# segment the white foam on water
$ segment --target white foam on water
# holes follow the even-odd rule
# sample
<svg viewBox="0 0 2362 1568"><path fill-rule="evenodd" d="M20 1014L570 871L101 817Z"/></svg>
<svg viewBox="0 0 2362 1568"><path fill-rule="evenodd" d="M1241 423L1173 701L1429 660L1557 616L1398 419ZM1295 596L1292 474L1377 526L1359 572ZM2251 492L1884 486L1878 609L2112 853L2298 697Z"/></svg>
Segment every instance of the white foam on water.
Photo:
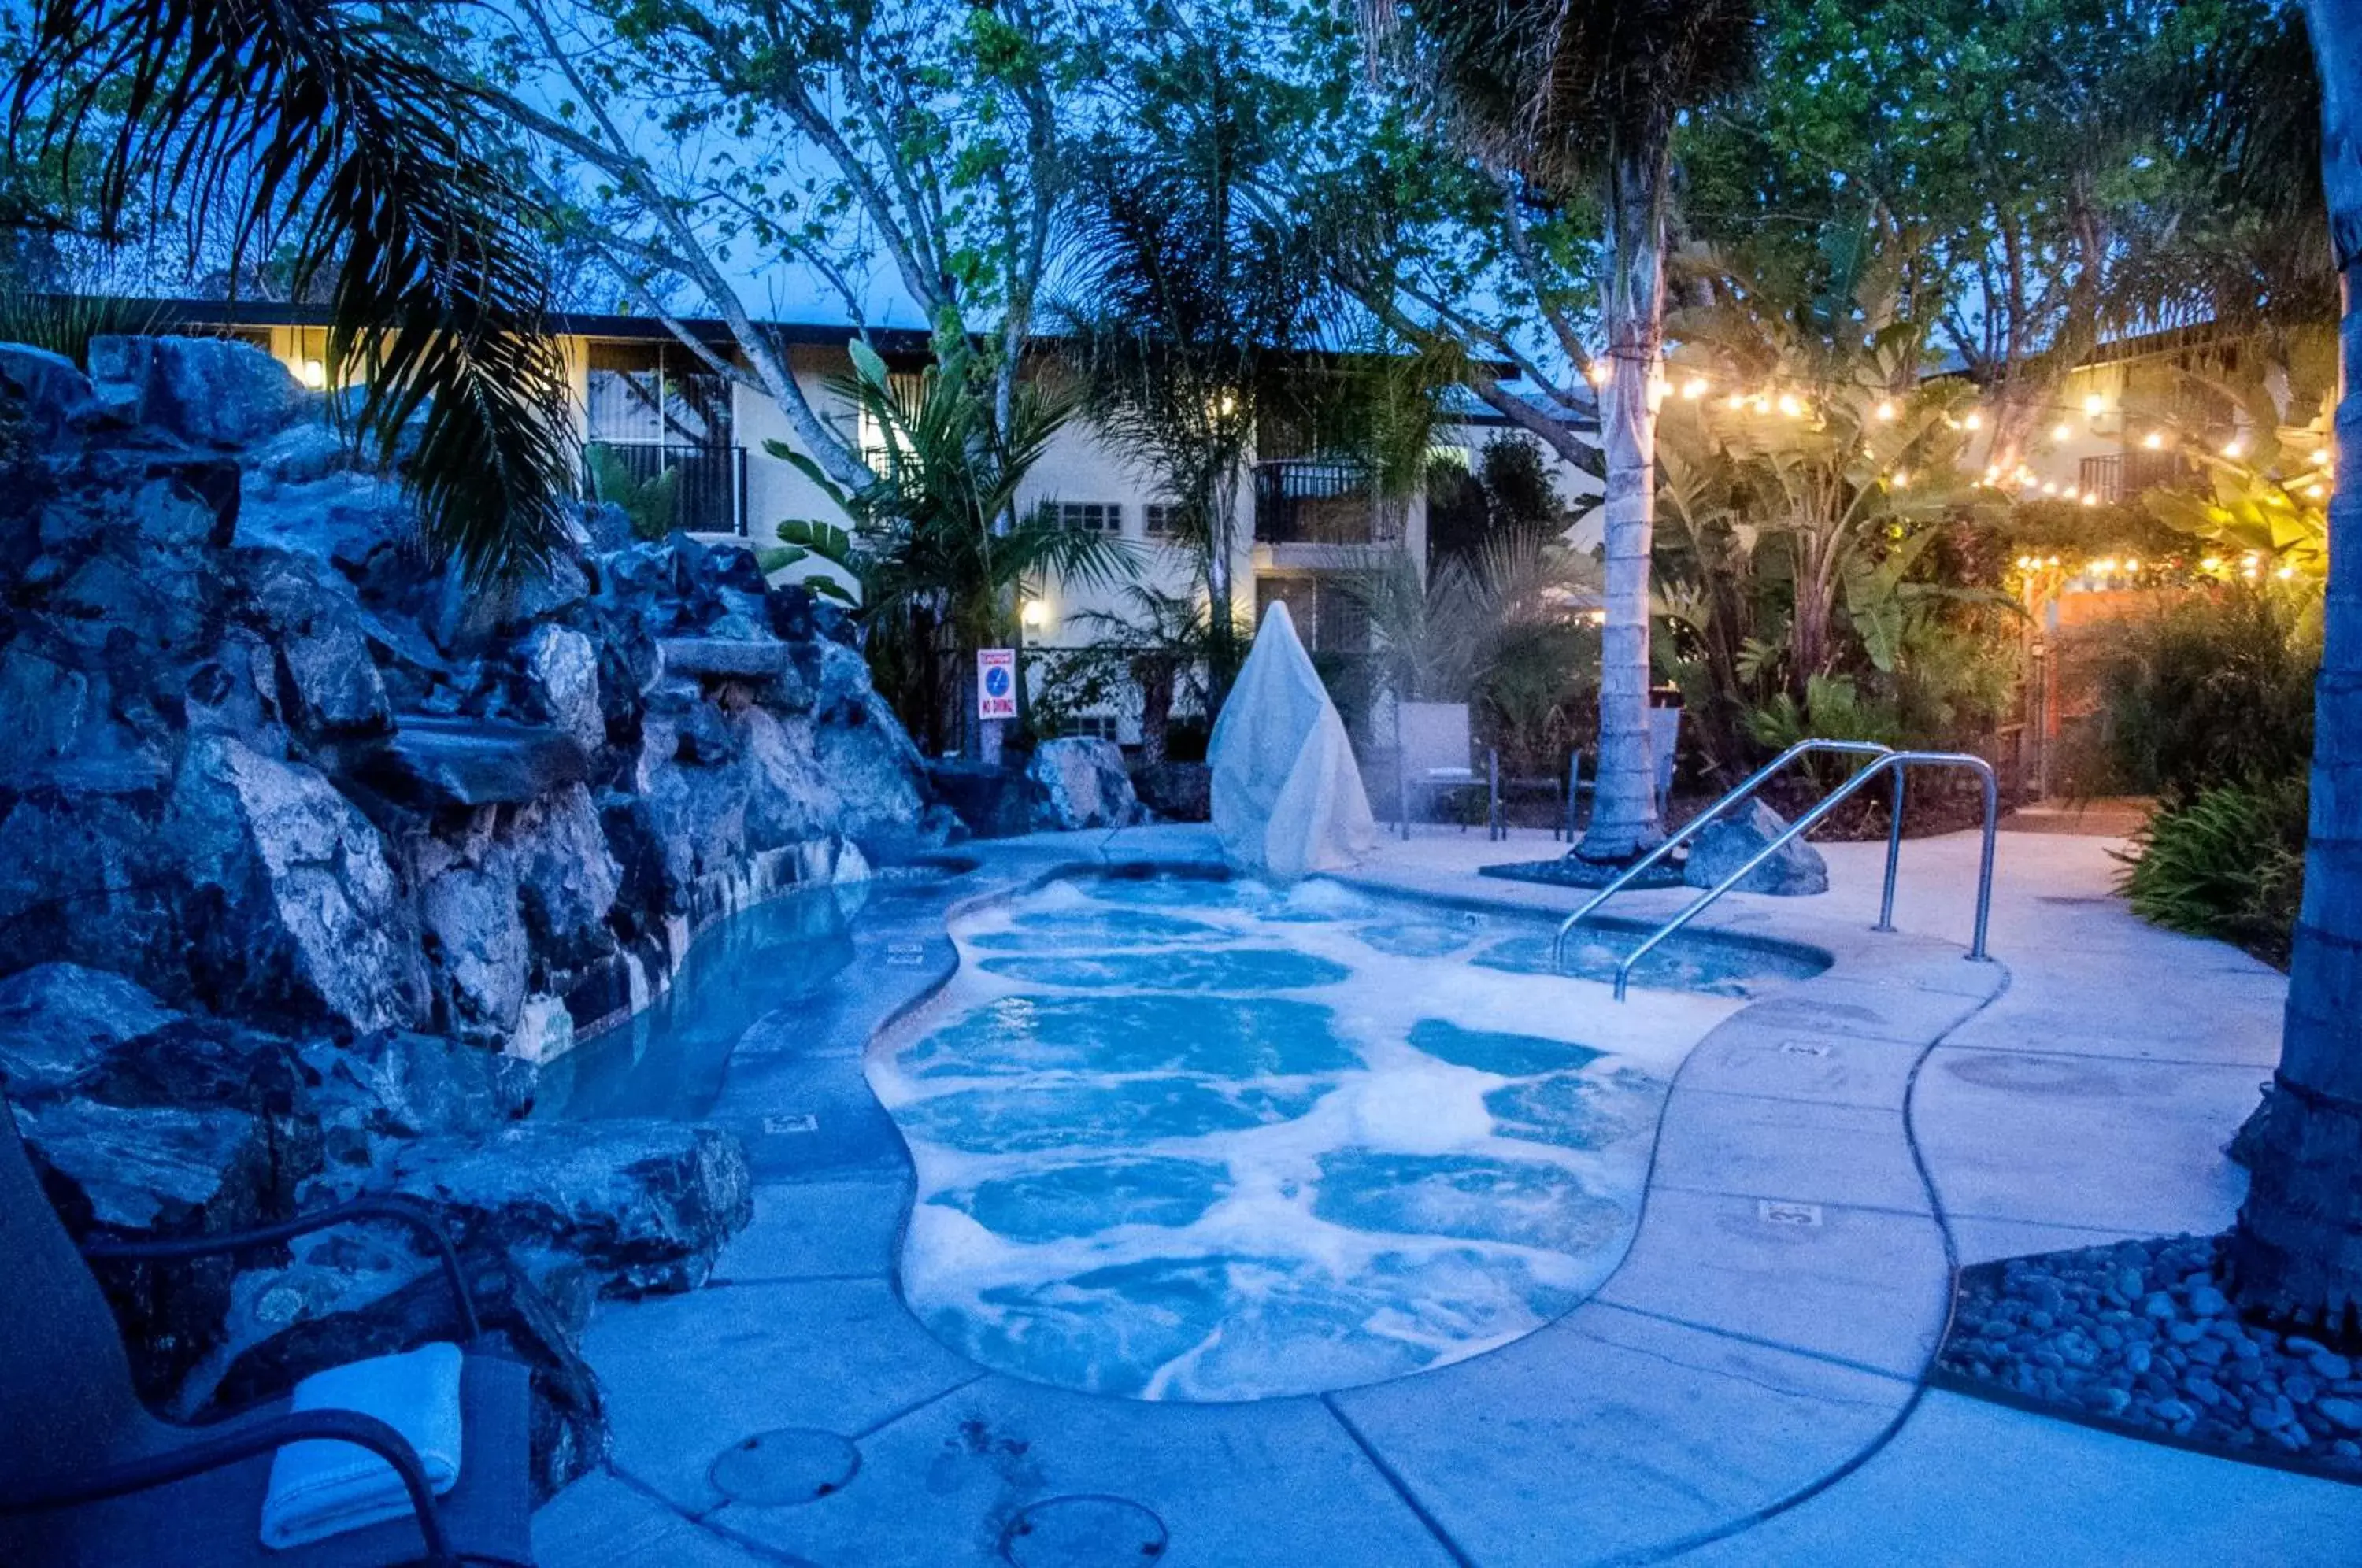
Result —
<svg viewBox="0 0 2362 1568"><path fill-rule="evenodd" d="M937 1002L872 1050L869 1077L911 1144L919 1191L900 1257L905 1298L935 1332L986 1364L1042 1382L1153 1399L1238 1400L1349 1386L1463 1359L1534 1331L1603 1284L1630 1244L1664 1086L1691 1046L1741 1002L1730 997L1635 988L1622 1005L1597 981L1480 968L1469 961L1503 938L1548 933L1540 922L1383 899L1316 878L1283 891L1254 883L1103 884L1064 880L959 922L960 972ZM1010 997L1134 999L1121 966L1175 949L1297 952L1344 966L1344 980L1252 992L1187 992L1209 1020L1249 995L1319 1004L1359 1064L1335 1070L1235 1078L1193 1070L1113 1072L1045 1063L1039 1071L963 1074L938 1059L924 1078L903 1070L900 1053L983 1007ZM1413 1029L1430 1020L1470 1032L1526 1036L1519 1059L1542 1072L1493 1073L1415 1048ZM1096 943L1076 915L1127 911L1172 916L1219 928L1166 944ZM1106 986L1053 986L982 968L981 960L1050 954L1107 960ZM1232 1124L1157 1123L1156 1113L1172 1102ZM1041 1132L1043 1106L1076 1110L1063 1137ZM1302 1061L1323 1064L1324 1042L1305 1040ZM1571 1047L1558 1064L1533 1038ZM1153 1188L1167 1169L1186 1177L1169 1191Z"/></svg>

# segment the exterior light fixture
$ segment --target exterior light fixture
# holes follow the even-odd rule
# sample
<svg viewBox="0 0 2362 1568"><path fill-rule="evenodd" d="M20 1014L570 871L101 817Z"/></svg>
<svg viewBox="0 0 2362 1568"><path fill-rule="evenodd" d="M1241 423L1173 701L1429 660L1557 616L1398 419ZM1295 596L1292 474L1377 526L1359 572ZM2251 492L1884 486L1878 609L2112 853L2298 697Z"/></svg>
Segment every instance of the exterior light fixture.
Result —
<svg viewBox="0 0 2362 1568"><path fill-rule="evenodd" d="M306 359L298 362L294 369L297 379L307 389L317 391L325 387L326 379L325 364L322 360L315 359Z"/></svg>
<svg viewBox="0 0 2362 1568"><path fill-rule="evenodd" d="M1021 613L1021 621L1027 628L1040 628L1047 620L1047 606L1040 600L1028 600L1023 604Z"/></svg>

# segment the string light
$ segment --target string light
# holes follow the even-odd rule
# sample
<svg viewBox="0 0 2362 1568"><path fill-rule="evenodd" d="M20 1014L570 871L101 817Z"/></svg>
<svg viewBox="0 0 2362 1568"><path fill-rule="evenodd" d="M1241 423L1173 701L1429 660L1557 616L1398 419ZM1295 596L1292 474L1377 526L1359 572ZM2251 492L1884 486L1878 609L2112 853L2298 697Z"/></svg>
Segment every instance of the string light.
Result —
<svg viewBox="0 0 2362 1568"><path fill-rule="evenodd" d="M2309 499L2317 500L2323 498L2327 492L2324 487L2317 482L2307 486L2303 492Z"/></svg>
<svg viewBox="0 0 2362 1568"><path fill-rule="evenodd" d="M1972 431L1981 428L1982 421L1981 412L1972 409L1963 418L1961 422L1964 427Z"/></svg>
<svg viewBox="0 0 2362 1568"><path fill-rule="evenodd" d="M2143 437L2142 444L2146 449L2154 450L2161 449L2165 444L2162 433L2158 431L2150 431Z"/></svg>
<svg viewBox="0 0 2362 1568"><path fill-rule="evenodd" d="M1781 393L1777 400L1778 410L1783 416L1795 417L1801 414L1803 408L1801 402L1791 393Z"/></svg>
<svg viewBox="0 0 2362 1568"><path fill-rule="evenodd" d="M2085 506L2094 506L2099 503L2100 497L2096 491L2084 493L2081 503Z"/></svg>
<svg viewBox="0 0 2362 1568"><path fill-rule="evenodd" d="M2207 556L2201 562L2201 569L2210 573L2219 571L2224 564L2221 558L2217 556Z"/></svg>
<svg viewBox="0 0 2362 1568"><path fill-rule="evenodd" d="M2325 446L2316 450L2312 459L2315 466L2326 468L2332 464L2334 454L2330 447Z"/></svg>
<svg viewBox="0 0 2362 1568"><path fill-rule="evenodd" d="M2093 393L2086 396L2082 401L2082 408L2085 414L2090 417L2097 417L2106 411L2106 400L2101 394Z"/></svg>
<svg viewBox="0 0 2362 1568"><path fill-rule="evenodd" d="M2072 436L2071 426L2062 422L2053 426L2052 435L2054 441L2063 443L2070 439Z"/></svg>
<svg viewBox="0 0 2362 1568"><path fill-rule="evenodd" d="M2044 481L2040 487L2041 492L2046 495L2056 495L2058 491L2058 487L2056 481Z"/></svg>
<svg viewBox="0 0 2362 1568"><path fill-rule="evenodd" d="M1683 382L1681 391L1681 396L1686 401L1695 401L1704 395L1707 389L1707 384L1702 377L1692 376Z"/></svg>
<svg viewBox="0 0 2362 1568"><path fill-rule="evenodd" d="M1893 487L1896 489L1908 489L1910 482L1910 479L1908 473L1903 470L1896 470L1893 476L1892 480Z"/></svg>
<svg viewBox="0 0 2362 1568"><path fill-rule="evenodd" d="M1610 377L1610 367L1605 359L1596 359L1590 362L1584 372L1587 380L1595 387L1604 386Z"/></svg>
<svg viewBox="0 0 2362 1568"><path fill-rule="evenodd" d="M2235 459L2243 456L2245 449L2243 442L2235 437L2224 444L2221 449L2222 456L2227 458Z"/></svg>
<svg viewBox="0 0 2362 1568"><path fill-rule="evenodd" d="M1874 418L1882 423L1892 423L1897 416L1897 407L1892 400L1882 400L1873 410Z"/></svg>

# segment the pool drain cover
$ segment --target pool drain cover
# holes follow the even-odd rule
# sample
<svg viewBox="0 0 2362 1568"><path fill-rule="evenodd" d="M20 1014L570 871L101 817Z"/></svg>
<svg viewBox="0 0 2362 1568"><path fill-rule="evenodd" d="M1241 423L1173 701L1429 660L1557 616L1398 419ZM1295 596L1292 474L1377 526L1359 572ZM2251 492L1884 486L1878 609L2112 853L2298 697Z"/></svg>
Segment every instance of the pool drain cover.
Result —
<svg viewBox="0 0 2362 1568"><path fill-rule="evenodd" d="M761 1507L785 1507L809 1503L839 1491L851 1481L859 1467L860 1456L853 1442L838 1434L811 1429L786 1428L759 1432L725 1450L712 1464L709 1476L714 1487L733 1501Z"/></svg>
<svg viewBox="0 0 2362 1568"><path fill-rule="evenodd" d="M1133 1568L1160 1560L1169 1540L1163 1521L1146 1507L1118 1496L1080 1495L1049 1498L1030 1506L1019 1514L1002 1536L1002 1553L1017 1568Z"/></svg>

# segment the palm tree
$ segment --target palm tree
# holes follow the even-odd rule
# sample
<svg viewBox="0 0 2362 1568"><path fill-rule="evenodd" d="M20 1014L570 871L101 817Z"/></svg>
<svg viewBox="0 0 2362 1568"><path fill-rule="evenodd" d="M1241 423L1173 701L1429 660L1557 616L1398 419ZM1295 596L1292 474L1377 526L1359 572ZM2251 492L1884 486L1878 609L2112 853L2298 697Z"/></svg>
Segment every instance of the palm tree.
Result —
<svg viewBox="0 0 2362 1568"><path fill-rule="evenodd" d="M1134 73L1124 129L1101 138L1083 170L1072 218L1071 263L1078 285L1057 309L1069 346L1068 361L1093 424L1144 463L1174 504L1174 538L1191 552L1208 599L1211 708L1218 709L1242 654L1234 625L1233 559L1239 482L1261 429L1274 419L1275 359L1303 337L1316 307L1319 271L1282 225L1249 196L1247 177L1263 161L1261 115L1249 94L1255 80L1233 31L1199 31L1175 8L1157 7L1172 46Z"/></svg>
<svg viewBox="0 0 2362 1568"><path fill-rule="evenodd" d="M1477 156L1559 199L1596 199L1603 219L1602 354L1595 361L1605 464L1606 577L1597 790L1593 819L1577 853L1595 860L1623 860L1661 842L1650 734L1650 573L1655 491L1655 394L1661 349L1671 136L1677 116L1740 81L1751 64L1756 6L1731 0L1364 0L1376 25L1411 39L1409 79L1424 84L1453 135Z"/></svg>
<svg viewBox="0 0 2362 1568"><path fill-rule="evenodd" d="M1005 419L995 421L990 380L964 349L921 371L911 390L897 388L882 359L857 339L849 346L855 371L833 381L830 389L855 407L879 442L869 460L878 478L855 491L837 486L813 457L770 440L766 450L798 468L855 525L850 533L833 523L800 519L779 525L784 549L763 559L770 571L817 557L855 580L857 598L824 573L806 578L807 585L855 604L881 683L898 693L909 727L973 752L975 650L1010 640L1018 623L1018 600L1030 585L1050 579L1082 587L1109 585L1129 575L1134 561L1129 546L1107 536L1063 528L1045 509L1020 515L1016 500L1054 435L1075 413L1072 396L1027 381L1011 395Z"/></svg>
<svg viewBox="0 0 2362 1568"><path fill-rule="evenodd" d="M401 447L430 545L458 557L477 581L543 562L563 542L576 460L564 366L557 344L540 330L545 292L532 222L492 121L435 43L399 6L356 0L46 0L15 83L9 138L72 166L94 140L94 203L102 237L115 238L136 202L189 212L195 237L222 229L237 259L280 246L297 298L323 282L331 303L326 360L333 381L360 384L346 415L389 464Z"/></svg>
<svg viewBox="0 0 2362 1568"><path fill-rule="evenodd" d="M2323 171L2335 263L2342 281L2341 380L2322 668L2316 690L2316 729L2304 888L2292 955L2281 1060L2251 1144L2251 1186L2230 1245L2230 1264L2242 1304L2280 1318L2346 1330L2362 1328L2362 1050L2356 1044L2356 1010L2362 1003L2362 0L2306 0L2322 94Z"/></svg>

